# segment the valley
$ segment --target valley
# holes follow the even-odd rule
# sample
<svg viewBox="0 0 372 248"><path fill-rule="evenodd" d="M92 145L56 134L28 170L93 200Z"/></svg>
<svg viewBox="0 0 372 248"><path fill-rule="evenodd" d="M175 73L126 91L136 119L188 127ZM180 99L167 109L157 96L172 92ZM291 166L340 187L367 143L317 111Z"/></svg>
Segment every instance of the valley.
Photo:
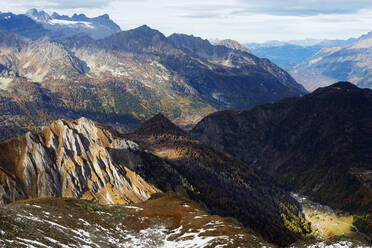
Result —
<svg viewBox="0 0 372 248"><path fill-rule="evenodd" d="M264 15L260 6L250 5L249 19L241 0L225 5L212 6L211 2L166 4L161 0L156 6L150 1L54 1L44 10L33 8L27 11L15 7L15 12L0 12L0 248L112 248L121 247L166 248L372 248L372 98L370 65L372 33L349 39L314 39L244 43L228 38L229 33L259 41L262 34L288 36L293 27L328 14L329 10L312 15L316 1L290 25L279 27L279 23L307 7L294 3L284 10L275 4L277 11ZM205 39L207 32L199 31L209 25L217 25L223 39ZM159 13L160 9L173 12L151 20L151 26L140 24ZM134 6L141 6L141 13L134 17L130 10ZM244 19L256 20L253 26L243 26ZM235 15L242 18L227 26ZM175 25L172 20L183 19L182 25ZM275 30L267 32L267 23L271 23ZM271 21L258 22L260 18L267 19L271 14ZM242 32L257 27L252 34ZM254 4L266 4L270 1L262 1ZM193 36L189 30L199 30Z"/></svg>

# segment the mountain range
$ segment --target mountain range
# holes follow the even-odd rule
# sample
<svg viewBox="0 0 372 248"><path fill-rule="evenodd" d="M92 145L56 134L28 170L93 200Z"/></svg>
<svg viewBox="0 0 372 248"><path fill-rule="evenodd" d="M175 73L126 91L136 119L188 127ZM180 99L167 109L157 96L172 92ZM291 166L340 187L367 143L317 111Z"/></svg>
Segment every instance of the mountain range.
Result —
<svg viewBox="0 0 372 248"><path fill-rule="evenodd" d="M370 65L372 60L371 52L372 48L372 32L362 36L350 44L325 48L305 60L292 68L291 74L308 89L312 90L320 86L325 86L331 84L336 81L342 80L346 80L364 88L371 88L372 86L371 76L372 70Z"/></svg>
<svg viewBox="0 0 372 248"><path fill-rule="evenodd" d="M298 96L306 94L306 90L300 85L286 72L266 59L260 59L246 51L219 45L215 46L200 38L176 33L166 38L162 33L147 26L142 26L133 30L118 32L97 41L83 32L58 41L52 37L44 36L36 41L21 36L26 31L31 31L33 26L41 24L23 14L7 19L7 27L18 26L17 22L11 22L20 18L30 19L17 34L1 30L0 57L1 112L7 117L0 122L4 131L0 131L0 136L2 140L24 134L27 130L36 130L40 127L60 118L76 119L82 116L104 124L109 124L126 130L135 126L156 113L161 112L183 127L189 127L208 114L218 110L229 109L244 109L263 103L271 102L290 96ZM35 11L30 11L40 20L49 20L47 14ZM72 19L77 20L86 18L75 14ZM17 29L8 28L16 33ZM58 18L55 13L51 18ZM56 33L64 33L56 29Z"/></svg>
<svg viewBox="0 0 372 248"><path fill-rule="evenodd" d="M371 38L372 34L368 33L358 38L351 38L347 40L310 40L282 42L276 41L259 44L252 43L246 45L256 56L269 59L286 70L301 84L309 91L313 91L320 87L330 85L337 81L349 81L363 88L371 88L370 75L372 70L369 66L371 59Z"/></svg>

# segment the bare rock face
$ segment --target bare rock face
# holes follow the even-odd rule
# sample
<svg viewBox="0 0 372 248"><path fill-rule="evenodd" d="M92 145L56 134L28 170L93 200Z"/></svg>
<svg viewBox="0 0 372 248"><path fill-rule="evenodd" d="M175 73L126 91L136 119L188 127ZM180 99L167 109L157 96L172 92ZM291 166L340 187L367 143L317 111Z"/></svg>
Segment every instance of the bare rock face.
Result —
<svg viewBox="0 0 372 248"><path fill-rule="evenodd" d="M92 200L106 204L139 202L146 200L154 193L163 192L158 188L182 191L182 184L175 181L172 188L163 183L157 184L158 177L152 174L150 166L154 167L159 163L159 159L141 151L136 143L115 136L104 128L96 126L92 121L82 118L74 122L69 122L61 120L54 122L51 126L43 128L41 132L37 134L28 133L22 137L10 140L0 144L0 203L7 203L22 199L49 197L68 197ZM162 167L156 170L166 176L167 171L163 172ZM172 180L168 180L167 184L172 184Z"/></svg>

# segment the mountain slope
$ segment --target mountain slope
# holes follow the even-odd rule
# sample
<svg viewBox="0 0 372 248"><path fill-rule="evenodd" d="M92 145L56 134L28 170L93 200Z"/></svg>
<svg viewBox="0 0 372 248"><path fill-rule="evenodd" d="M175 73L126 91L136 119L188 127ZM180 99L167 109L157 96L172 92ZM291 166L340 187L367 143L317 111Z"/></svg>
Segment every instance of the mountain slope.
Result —
<svg viewBox="0 0 372 248"><path fill-rule="evenodd" d="M305 235L309 230L308 224L304 219L296 201L288 194L280 190L256 175L253 169L248 168L244 163L224 153L219 152L205 145L201 144L176 126L163 116L159 114L148 121L126 136L130 139L135 141L145 148L174 165L180 173L186 177L195 188L192 198L202 202L209 209L218 215L235 217L245 225L258 232L267 240L282 245L288 244Z"/></svg>
<svg viewBox="0 0 372 248"><path fill-rule="evenodd" d="M0 246L8 247L22 247L26 246L39 247L106 247L177 247L181 248L192 247L213 247L222 246L237 247L241 246L248 247L276 247L267 243L254 233L244 228L234 220L211 215L204 211L201 206L178 194L170 194L166 195L159 195L143 203L129 206L111 205L113 206L102 205L84 200L53 198L23 201L0 207L0 231L1 235Z"/></svg>
<svg viewBox="0 0 372 248"><path fill-rule="evenodd" d="M336 209L340 209L357 214L372 212L371 168L372 118L372 91L365 89L360 89L350 83L341 82L325 88L321 88L310 94L303 97L286 99L270 105L262 105L246 111L225 111L212 114L201 121L192 131L193 136L198 138L201 142L209 144L219 150L224 151L244 161L250 166L258 169L262 172L272 175L281 185L289 190L301 193L310 196L315 200Z"/></svg>
<svg viewBox="0 0 372 248"><path fill-rule="evenodd" d="M79 199L88 199L103 203L128 203L144 201L149 198L152 194L164 191L177 191L186 193L189 187L186 181L177 171L160 159L139 149L137 143L121 138L108 130L98 126L86 119L82 118L74 122L60 121L54 122L51 126L43 128L41 132L37 134L28 133L22 137L6 141L0 144L0 203L7 203L29 198L54 197L71 197Z"/></svg>

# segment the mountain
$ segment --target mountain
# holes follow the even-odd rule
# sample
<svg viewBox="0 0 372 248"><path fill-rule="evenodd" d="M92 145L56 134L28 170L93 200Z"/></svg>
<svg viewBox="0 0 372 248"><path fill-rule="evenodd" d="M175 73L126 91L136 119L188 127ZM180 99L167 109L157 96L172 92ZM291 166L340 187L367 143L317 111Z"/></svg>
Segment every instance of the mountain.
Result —
<svg viewBox="0 0 372 248"><path fill-rule="evenodd" d="M207 209L218 215L235 217L246 226L258 232L268 241L282 245L286 245L304 236L310 231L307 223L296 201L288 194L257 175L255 171L242 162L224 153L219 152L208 146L202 144L177 127L162 115L159 114L146 122L125 137L134 141L147 150L173 164L180 173L189 179L190 184L194 186L197 193L191 197L204 203Z"/></svg>
<svg viewBox="0 0 372 248"><path fill-rule="evenodd" d="M209 113L230 108L242 109L292 96L298 96L306 93L303 87L298 84L284 71L267 60L260 59L246 52L221 46L213 46L208 42L196 37L181 35L166 37L160 32L145 25L132 30L120 32L102 39L96 40L86 34L78 34L59 41L44 37L34 41L19 37L20 42L14 45L14 39L7 34L3 36L0 49L1 97L0 111L8 116L1 122L0 135L1 140L24 134L27 130L38 131L40 126L47 125L53 120L62 119L76 119L83 116L103 124L127 130L134 127L158 112L162 112L184 128L189 128ZM37 12L41 20L47 15ZM75 16L75 19L84 19L84 16Z"/></svg>
<svg viewBox="0 0 372 248"><path fill-rule="evenodd" d="M32 9L27 11L26 15L32 19L37 23L42 25L45 29L51 31L53 39L61 40L67 37L82 33L84 33L95 39L100 39L121 31L120 27L110 19L110 18L107 14L100 16L92 18L87 17L83 14L75 14L70 17L62 14L62 16L55 12L51 15L50 15L44 11L39 11L36 9Z"/></svg>
<svg viewBox="0 0 372 248"><path fill-rule="evenodd" d="M26 246L39 247L50 247L54 248L65 247L77 248L82 247L138 247L142 248L153 247L175 247L184 248L229 246L230 247L275 247L238 223L234 219L210 215L198 204L179 194L158 194L145 202L127 206L119 205L103 205L93 202L83 200L56 198L35 199L15 203L0 207L1 231L0 247L22 247Z"/></svg>
<svg viewBox="0 0 372 248"><path fill-rule="evenodd" d="M292 192L299 192L304 195L310 196L314 201L358 215L372 213L372 207L371 149L372 137L372 91L367 89L361 89L348 82L340 82L328 87L318 89L311 94L298 98L289 98L273 104L263 105L244 111L224 111L213 114L205 118L192 130L192 134L202 142L210 145L221 151L224 151L244 161L247 165L273 177L282 187Z"/></svg>
<svg viewBox="0 0 372 248"><path fill-rule="evenodd" d="M325 48L321 50L301 63L295 66L291 71L291 75L292 75L309 90L313 90L320 86L326 86L337 80L346 80L351 82L360 87L368 88L372 88L371 73L372 70L370 64L372 57L371 58L372 44L372 32L371 32L354 41L350 44ZM322 82L322 84L318 84L318 82Z"/></svg>

